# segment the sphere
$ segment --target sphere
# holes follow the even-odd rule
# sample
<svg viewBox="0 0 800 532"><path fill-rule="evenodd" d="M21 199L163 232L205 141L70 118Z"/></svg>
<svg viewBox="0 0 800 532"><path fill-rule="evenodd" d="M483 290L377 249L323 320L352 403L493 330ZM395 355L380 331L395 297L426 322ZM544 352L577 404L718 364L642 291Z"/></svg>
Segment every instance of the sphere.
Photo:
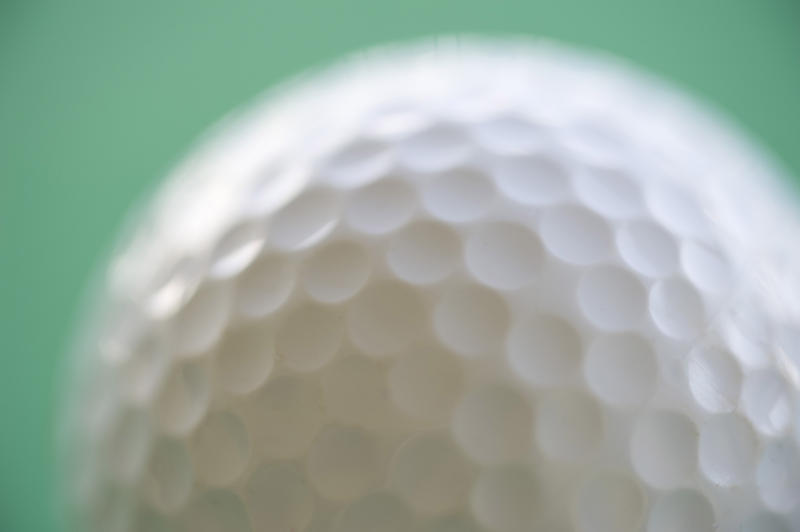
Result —
<svg viewBox="0 0 800 532"><path fill-rule="evenodd" d="M612 58L544 42L468 38L375 49L281 87L225 122L170 175L112 255L76 353L65 421L65 491L79 528L90 532L786 532L800 528L800 263L798 210L778 167L724 119L670 87Z"/></svg>

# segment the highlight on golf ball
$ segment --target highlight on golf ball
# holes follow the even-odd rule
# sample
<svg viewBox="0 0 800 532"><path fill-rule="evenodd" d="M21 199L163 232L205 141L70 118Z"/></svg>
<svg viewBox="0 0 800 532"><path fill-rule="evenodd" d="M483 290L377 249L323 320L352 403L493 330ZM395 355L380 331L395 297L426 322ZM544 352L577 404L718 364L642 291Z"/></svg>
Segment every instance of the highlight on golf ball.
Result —
<svg viewBox="0 0 800 532"><path fill-rule="evenodd" d="M90 319L75 354L65 422L64 494L78 530L90 532L789 532L800 530L800 219L796 200L777 166L728 122L669 86L610 57L544 42L467 39L411 44L370 51L285 85L226 121L177 168L134 220L105 270Z"/></svg>

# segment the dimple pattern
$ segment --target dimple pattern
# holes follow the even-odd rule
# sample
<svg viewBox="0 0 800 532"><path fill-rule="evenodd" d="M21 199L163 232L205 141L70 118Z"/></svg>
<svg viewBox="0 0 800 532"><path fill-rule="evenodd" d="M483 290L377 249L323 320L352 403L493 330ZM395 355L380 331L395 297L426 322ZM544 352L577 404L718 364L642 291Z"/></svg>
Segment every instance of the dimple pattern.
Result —
<svg viewBox="0 0 800 532"><path fill-rule="evenodd" d="M98 532L783 532L800 529L800 408L797 343L791 333L800 329L800 309L787 287L797 287L799 217L787 206L772 167L744 142L673 92L618 65L547 45L475 44L430 52L390 51L390 61L360 60L266 102L179 168L129 242L114 256L97 324L79 350L78 378L68 414L69 491L81 531Z"/></svg>

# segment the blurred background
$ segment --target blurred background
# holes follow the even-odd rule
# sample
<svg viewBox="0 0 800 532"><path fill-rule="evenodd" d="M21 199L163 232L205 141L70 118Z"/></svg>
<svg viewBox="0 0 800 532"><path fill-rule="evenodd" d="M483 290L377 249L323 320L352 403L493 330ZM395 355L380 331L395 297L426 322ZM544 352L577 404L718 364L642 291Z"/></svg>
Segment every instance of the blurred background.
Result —
<svg viewBox="0 0 800 532"><path fill-rule="evenodd" d="M0 0L0 421L0 532L59 531L59 520L52 503L55 482L54 427L64 356L90 274L110 245L126 211L150 188L203 130L223 114L285 77L363 46L400 39L453 32L517 33L549 37L615 52L675 82L724 109L778 156L793 174L800 177L800 2L793 0L552 1L402 0L391 3L348 1L218 2L193 0L120 2L90 1Z"/></svg>

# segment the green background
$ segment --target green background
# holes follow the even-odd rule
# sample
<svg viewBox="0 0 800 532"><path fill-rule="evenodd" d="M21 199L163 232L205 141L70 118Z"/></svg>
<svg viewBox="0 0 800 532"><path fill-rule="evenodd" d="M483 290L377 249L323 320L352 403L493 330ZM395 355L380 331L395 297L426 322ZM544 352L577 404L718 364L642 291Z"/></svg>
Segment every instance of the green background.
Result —
<svg viewBox="0 0 800 532"><path fill-rule="evenodd" d="M674 0L668 1L570 0L501 2L410 0L389 3L336 0L325 2L218 2L193 0L145 2L0 0L0 303L0 532L58 531L58 519L51 503L54 483L53 427L63 358L84 289L93 267L109 246L126 210L153 184L203 129L231 108L288 75L366 44L445 32L508 32L541 35L611 50L680 83L728 111L775 152L795 175L800 175L800 4L794 0Z"/></svg>

